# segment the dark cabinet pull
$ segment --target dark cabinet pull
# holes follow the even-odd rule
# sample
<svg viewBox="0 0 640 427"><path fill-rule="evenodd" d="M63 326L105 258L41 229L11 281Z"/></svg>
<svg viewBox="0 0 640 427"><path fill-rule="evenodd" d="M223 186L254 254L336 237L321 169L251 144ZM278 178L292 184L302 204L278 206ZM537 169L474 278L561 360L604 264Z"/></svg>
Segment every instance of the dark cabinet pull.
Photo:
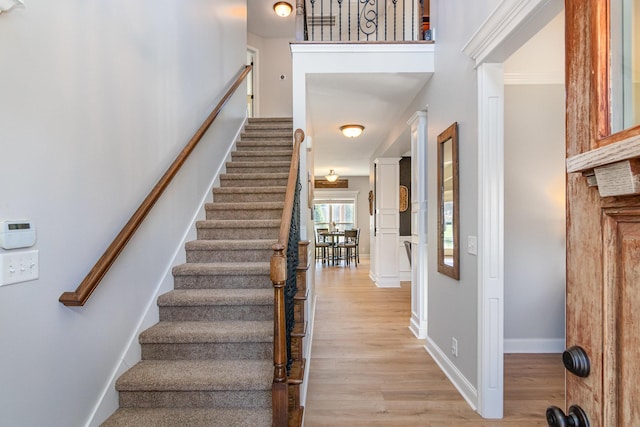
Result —
<svg viewBox="0 0 640 427"><path fill-rule="evenodd" d="M565 415L563 411L559 407L553 406L549 407L546 412L546 417L549 427L590 427L589 421L583 409L576 405L571 405L568 415Z"/></svg>
<svg viewBox="0 0 640 427"><path fill-rule="evenodd" d="M585 350L577 345L565 350L562 356L564 367L570 372L580 377L587 377L590 372L590 360Z"/></svg>

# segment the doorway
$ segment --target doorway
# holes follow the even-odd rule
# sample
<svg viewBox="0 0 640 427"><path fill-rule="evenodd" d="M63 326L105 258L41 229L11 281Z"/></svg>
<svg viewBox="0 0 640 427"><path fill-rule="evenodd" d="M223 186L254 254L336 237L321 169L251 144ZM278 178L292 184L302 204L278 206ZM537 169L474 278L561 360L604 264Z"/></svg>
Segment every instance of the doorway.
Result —
<svg viewBox="0 0 640 427"><path fill-rule="evenodd" d="M246 65L252 65L252 69L248 75L246 80L247 82L247 117L258 117L256 99L256 78L257 74L256 70L257 66L257 50L248 46L247 51Z"/></svg>

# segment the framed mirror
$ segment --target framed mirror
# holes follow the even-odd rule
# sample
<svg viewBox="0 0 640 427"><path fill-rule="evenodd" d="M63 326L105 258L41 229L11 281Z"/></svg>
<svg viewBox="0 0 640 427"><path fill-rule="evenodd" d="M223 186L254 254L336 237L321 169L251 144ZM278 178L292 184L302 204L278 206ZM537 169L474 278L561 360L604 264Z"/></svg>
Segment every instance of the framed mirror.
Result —
<svg viewBox="0 0 640 427"><path fill-rule="evenodd" d="M455 279L459 279L459 199L458 176L458 128L457 121L440 134L437 139L438 149L438 196L438 246L437 250L438 264L438 272L442 273Z"/></svg>

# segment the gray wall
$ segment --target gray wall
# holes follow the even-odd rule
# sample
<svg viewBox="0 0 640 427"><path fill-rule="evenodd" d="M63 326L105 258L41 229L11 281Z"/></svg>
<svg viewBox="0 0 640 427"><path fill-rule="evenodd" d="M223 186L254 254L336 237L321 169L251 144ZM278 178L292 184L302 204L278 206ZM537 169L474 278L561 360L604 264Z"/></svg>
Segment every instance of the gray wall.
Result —
<svg viewBox="0 0 640 427"><path fill-rule="evenodd" d="M428 183L428 236L437 236L437 207L435 203L437 188L437 154L436 147L437 135L454 122L459 123L460 237L461 244L464 249L467 236L477 236L477 142L478 138L477 111L477 80L473 61L461 51L463 47L486 18L500 2L499 0L431 0L431 26L436 29L436 71L403 114L403 119L396 124L371 158L384 157L395 144L408 139L407 121L417 110L423 110L428 106L428 151L427 155ZM477 258L460 250L460 280L454 280L437 272L436 239L428 239L428 340L440 349L445 356L450 355L451 340L454 336L458 342L458 358L451 358L451 362L473 386L477 386Z"/></svg>
<svg viewBox="0 0 640 427"><path fill-rule="evenodd" d="M505 85L505 174L504 178L505 204L505 280L504 325L505 351L544 350L554 344L562 348L564 342L565 286L565 194L564 85Z"/></svg>
<svg viewBox="0 0 640 427"><path fill-rule="evenodd" d="M223 94L226 86L245 62L246 34L245 14L246 3L240 0L218 0L215 5L205 0L149 2L67 0L60 2L31 2L0 17L0 56L2 63L0 86L0 141L2 164L0 171L0 218L31 218L37 226L40 267L40 279L0 288L0 423L4 426L79 426L107 415L97 407L106 401L106 411L115 408L118 399L111 382L116 375L139 359L138 329L155 320L142 317L146 309L155 305L156 293L171 286L171 265L177 254L184 254L182 239L188 238L215 174L245 117L247 89L231 101L203 143L198 147L84 308L67 308L57 301L62 292L73 291ZM128 353L130 343L137 351Z"/></svg>

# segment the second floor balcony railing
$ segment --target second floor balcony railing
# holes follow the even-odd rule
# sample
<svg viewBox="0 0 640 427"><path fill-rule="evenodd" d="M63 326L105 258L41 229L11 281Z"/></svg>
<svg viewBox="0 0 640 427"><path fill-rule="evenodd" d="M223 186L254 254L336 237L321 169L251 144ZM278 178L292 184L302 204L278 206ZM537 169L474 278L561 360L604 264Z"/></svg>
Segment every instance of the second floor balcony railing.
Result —
<svg viewBox="0 0 640 427"><path fill-rule="evenodd" d="M304 0L305 15L305 39L311 41L367 42L384 41L406 41L431 40L431 31L429 27L429 13L428 6L429 0Z"/></svg>

